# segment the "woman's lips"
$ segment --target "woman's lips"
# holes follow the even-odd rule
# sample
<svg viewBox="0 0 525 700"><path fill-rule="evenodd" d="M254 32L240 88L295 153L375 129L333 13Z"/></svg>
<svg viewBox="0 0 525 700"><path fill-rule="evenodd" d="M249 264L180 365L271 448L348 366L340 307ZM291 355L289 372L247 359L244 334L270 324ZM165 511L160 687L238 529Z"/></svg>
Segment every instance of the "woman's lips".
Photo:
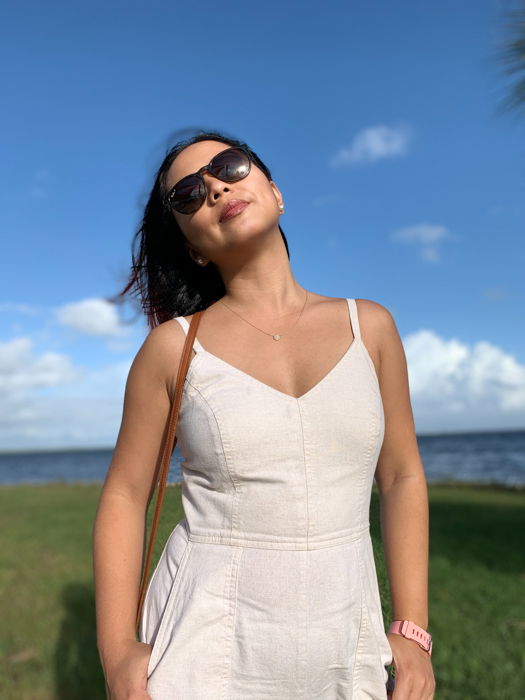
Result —
<svg viewBox="0 0 525 700"><path fill-rule="evenodd" d="M244 210L248 206L248 202L240 200L227 206L225 212L221 215L220 222L222 222L234 217Z"/></svg>

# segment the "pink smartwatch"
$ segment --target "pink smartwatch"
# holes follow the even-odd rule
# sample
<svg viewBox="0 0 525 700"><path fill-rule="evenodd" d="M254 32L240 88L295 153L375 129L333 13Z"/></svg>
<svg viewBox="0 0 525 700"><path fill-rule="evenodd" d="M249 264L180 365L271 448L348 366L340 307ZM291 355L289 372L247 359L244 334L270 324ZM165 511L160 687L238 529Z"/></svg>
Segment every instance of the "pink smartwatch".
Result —
<svg viewBox="0 0 525 700"><path fill-rule="evenodd" d="M396 620L391 623L388 632L391 633L395 633L417 642L419 646L431 655L432 649L432 637L430 634L410 620Z"/></svg>

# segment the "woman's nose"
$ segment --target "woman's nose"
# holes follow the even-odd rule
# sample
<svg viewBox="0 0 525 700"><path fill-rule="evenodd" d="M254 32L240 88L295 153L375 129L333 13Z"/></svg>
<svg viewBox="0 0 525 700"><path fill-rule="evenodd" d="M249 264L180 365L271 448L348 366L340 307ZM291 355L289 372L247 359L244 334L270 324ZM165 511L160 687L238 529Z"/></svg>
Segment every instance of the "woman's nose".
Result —
<svg viewBox="0 0 525 700"><path fill-rule="evenodd" d="M229 191L229 184L217 178L207 172L204 172L203 176L208 194L211 198L212 196L215 200L224 190L225 192Z"/></svg>

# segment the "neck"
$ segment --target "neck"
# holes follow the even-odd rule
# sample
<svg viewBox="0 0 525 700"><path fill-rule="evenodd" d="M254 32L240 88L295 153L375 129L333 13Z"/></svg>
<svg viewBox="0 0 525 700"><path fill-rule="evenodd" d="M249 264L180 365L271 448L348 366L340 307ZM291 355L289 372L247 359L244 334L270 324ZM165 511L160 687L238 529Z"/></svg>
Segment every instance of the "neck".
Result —
<svg viewBox="0 0 525 700"><path fill-rule="evenodd" d="M266 317L274 319L297 313L298 306L304 302L306 290L298 284L293 275L283 241L279 232L279 239L275 245L271 245L254 255L238 266L219 269L227 291L222 300L237 311L248 311L262 319Z"/></svg>

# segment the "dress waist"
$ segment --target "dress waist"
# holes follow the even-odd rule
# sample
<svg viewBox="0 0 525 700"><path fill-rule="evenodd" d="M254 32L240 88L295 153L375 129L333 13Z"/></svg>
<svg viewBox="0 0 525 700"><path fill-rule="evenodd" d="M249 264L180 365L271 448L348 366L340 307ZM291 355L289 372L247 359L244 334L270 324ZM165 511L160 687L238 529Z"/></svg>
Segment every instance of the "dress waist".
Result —
<svg viewBox="0 0 525 700"><path fill-rule="evenodd" d="M220 531L197 534L188 530L188 540L195 542L233 546L288 550L311 550L342 545L348 542L358 540L370 535L368 522L359 528L323 535L318 535L314 537L303 535L296 537L289 537L251 534L247 533L228 533Z"/></svg>

